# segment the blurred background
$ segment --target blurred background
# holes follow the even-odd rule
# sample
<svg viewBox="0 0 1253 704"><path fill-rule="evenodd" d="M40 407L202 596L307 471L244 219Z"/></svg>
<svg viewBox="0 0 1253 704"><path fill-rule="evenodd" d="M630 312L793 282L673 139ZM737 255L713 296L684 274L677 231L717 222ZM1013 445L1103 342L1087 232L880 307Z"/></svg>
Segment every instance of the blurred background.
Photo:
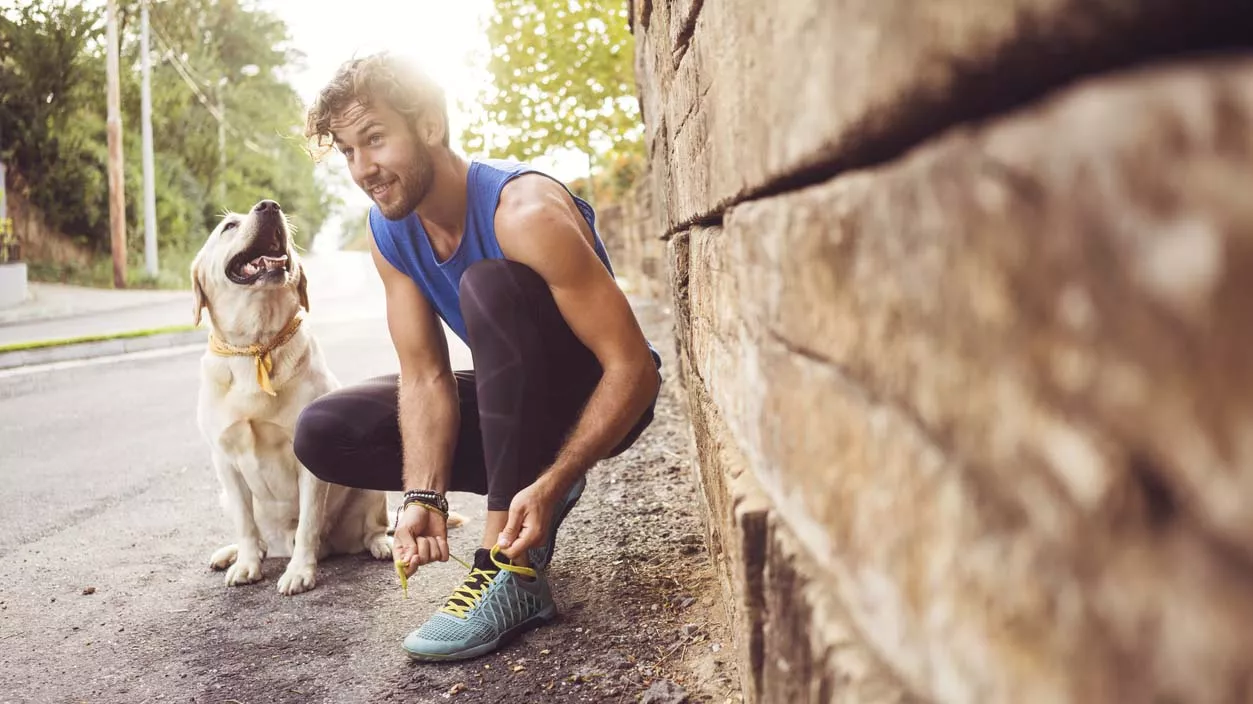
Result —
<svg viewBox="0 0 1253 704"><path fill-rule="evenodd" d="M143 60L142 0L121 0L116 3L125 209L126 287L186 287L189 260L224 209L245 209L261 197L276 198L295 219L301 246L318 250L364 247L360 226L370 202L352 184L335 154L315 165L300 137L303 109L340 64L353 56L386 49L418 60L445 87L453 146L466 155L529 159L586 193L624 190L640 170L642 134L632 71L632 45L625 3L550 3L545 0L440 2L336 2L164 0L151 3L147 19L157 266L145 259ZM104 1L8 0L0 3L0 158L7 170L7 259L25 261L30 280L114 287L110 238L107 134L107 15Z"/></svg>

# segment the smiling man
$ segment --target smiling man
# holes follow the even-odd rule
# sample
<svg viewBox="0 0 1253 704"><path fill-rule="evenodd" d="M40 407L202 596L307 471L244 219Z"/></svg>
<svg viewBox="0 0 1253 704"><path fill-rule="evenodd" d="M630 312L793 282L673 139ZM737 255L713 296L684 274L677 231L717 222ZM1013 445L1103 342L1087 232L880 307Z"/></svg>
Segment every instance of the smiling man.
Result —
<svg viewBox="0 0 1253 704"><path fill-rule="evenodd" d="M399 374L377 378L325 395L304 410L296 433L296 453L308 469L326 481L357 487L406 492L395 526L395 554L410 574L421 565L448 559L445 492L466 491L487 495L489 514L471 572L440 610L404 640L403 648L416 660L459 659L489 653L514 634L552 618L557 612L546 580L558 527L583 491L586 472L598 461L626 450L651 422L660 383L660 360L614 280L611 263L596 231L594 209L559 182L522 163L465 159L450 148L444 94L419 68L385 53L346 62L319 95L308 114L306 134L321 145L333 144L346 160L353 179L374 201L368 220L373 259L385 286L388 328L399 360ZM475 370L452 371L440 320L469 346Z"/></svg>

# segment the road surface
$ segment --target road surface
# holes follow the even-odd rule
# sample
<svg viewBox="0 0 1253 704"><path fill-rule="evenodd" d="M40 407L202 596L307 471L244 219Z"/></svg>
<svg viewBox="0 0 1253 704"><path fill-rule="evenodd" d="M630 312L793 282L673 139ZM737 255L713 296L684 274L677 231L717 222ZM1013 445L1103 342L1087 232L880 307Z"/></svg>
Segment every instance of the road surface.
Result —
<svg viewBox="0 0 1253 704"><path fill-rule="evenodd" d="M726 701L731 663L709 664L709 644L720 632L715 581L705 555L691 556L702 532L687 463L685 417L668 401L659 408L659 420L637 448L593 476L588 493L567 522L580 537L566 540L562 585L554 585L565 623L537 631L503 652L466 665L421 666L409 662L399 649L400 640L442 602L465 575L453 562L419 571L404 601L390 564L362 556L335 558L321 565L315 591L283 598L274 587L285 561L266 559L264 582L228 589L206 563L211 551L230 541L207 451L194 424L200 348L61 365L50 369L0 372L0 702L312 702L447 701L447 692L458 689L457 701L500 701L506 694L528 692L527 701L631 701L650 686L705 668L701 683L686 683L695 701ZM324 296L309 320L333 370L344 384L396 370L377 294ZM451 498L471 523L449 536L454 555L472 556L485 507L480 497L457 494ZM631 532L622 523L633 515L642 527ZM669 329L664 320L650 323L659 336ZM627 480L656 482L629 488ZM690 619L700 630L680 628Z"/></svg>

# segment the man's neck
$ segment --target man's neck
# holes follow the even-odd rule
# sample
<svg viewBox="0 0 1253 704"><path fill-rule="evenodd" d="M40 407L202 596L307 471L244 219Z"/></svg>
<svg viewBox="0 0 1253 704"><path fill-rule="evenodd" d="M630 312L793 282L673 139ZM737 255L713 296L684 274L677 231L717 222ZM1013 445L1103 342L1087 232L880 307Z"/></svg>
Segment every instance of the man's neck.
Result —
<svg viewBox="0 0 1253 704"><path fill-rule="evenodd" d="M415 210L427 230L441 237L459 238L464 230L466 214L467 196L468 160L449 150L435 156L433 165L434 171L431 190Z"/></svg>

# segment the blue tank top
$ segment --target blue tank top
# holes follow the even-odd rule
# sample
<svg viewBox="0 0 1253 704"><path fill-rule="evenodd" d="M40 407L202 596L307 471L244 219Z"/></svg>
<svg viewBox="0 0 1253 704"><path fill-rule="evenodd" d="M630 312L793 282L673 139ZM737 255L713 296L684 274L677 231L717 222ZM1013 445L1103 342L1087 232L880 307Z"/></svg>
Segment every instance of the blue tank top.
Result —
<svg viewBox="0 0 1253 704"><path fill-rule="evenodd" d="M439 262L421 221L414 212L397 221L384 218L376 205L370 208L369 221L380 254L394 267L414 280L440 317L461 340L469 343L459 301L459 286L462 275L473 264L484 259L505 259L495 234L495 215L502 189L512 179L527 173L545 174L524 163L500 160L471 160L467 177L467 207L465 229L459 246L446 261ZM614 274L609 257L595 226L595 212L589 203L570 193L593 234L594 251L610 274ZM649 347L656 363L660 366L660 358L650 341Z"/></svg>

